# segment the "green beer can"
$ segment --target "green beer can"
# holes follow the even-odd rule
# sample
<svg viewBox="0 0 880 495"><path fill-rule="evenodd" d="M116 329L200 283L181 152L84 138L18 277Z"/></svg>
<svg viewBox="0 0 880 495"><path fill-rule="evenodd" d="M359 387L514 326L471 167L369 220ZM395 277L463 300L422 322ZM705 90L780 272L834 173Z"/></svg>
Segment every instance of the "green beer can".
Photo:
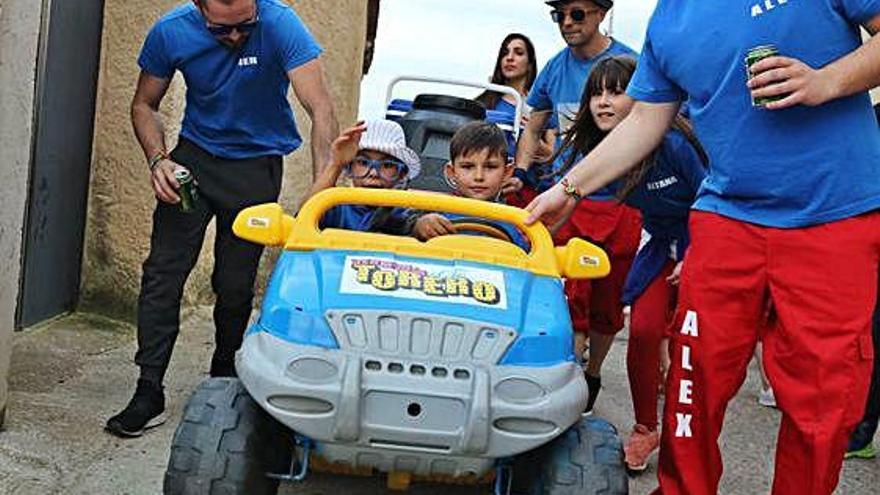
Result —
<svg viewBox="0 0 880 495"><path fill-rule="evenodd" d="M180 186L178 193L180 197L180 208L182 212L188 213L194 210L197 199L197 193L194 179L190 171L186 169L177 169L174 173L175 178Z"/></svg>
<svg viewBox="0 0 880 495"><path fill-rule="evenodd" d="M761 45L750 49L747 53L745 60L747 75L747 79L751 79L753 76L751 72L752 65L762 60L770 57L779 55L779 51L775 45ZM752 98L752 107L764 108L769 103L781 100L786 96L783 95L767 97Z"/></svg>

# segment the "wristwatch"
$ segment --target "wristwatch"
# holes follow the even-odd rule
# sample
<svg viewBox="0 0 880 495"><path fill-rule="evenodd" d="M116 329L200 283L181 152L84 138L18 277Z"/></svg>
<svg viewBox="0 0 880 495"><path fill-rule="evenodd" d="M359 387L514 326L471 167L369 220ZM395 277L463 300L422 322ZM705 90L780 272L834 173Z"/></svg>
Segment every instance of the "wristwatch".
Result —
<svg viewBox="0 0 880 495"><path fill-rule="evenodd" d="M149 170L152 172L156 167L162 160L168 159L167 153L163 151L160 151L150 158L148 161Z"/></svg>
<svg viewBox="0 0 880 495"><path fill-rule="evenodd" d="M567 195L573 198L577 201L581 200L583 196L581 192L567 177L563 177L560 182L560 184L563 188L563 192Z"/></svg>

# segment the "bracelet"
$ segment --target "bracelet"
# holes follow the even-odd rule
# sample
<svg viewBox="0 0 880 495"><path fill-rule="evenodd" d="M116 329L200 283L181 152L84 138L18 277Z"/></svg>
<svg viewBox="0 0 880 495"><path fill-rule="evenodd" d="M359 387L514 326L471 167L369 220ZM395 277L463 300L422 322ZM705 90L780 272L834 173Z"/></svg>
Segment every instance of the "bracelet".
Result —
<svg viewBox="0 0 880 495"><path fill-rule="evenodd" d="M567 177L563 177L560 182L560 184L563 188L564 193L578 201L582 199L583 195L579 189L573 184L571 182Z"/></svg>
<svg viewBox="0 0 880 495"><path fill-rule="evenodd" d="M148 164L150 172L153 172L159 163L164 160L169 158L166 152L160 151L153 156L148 160Z"/></svg>

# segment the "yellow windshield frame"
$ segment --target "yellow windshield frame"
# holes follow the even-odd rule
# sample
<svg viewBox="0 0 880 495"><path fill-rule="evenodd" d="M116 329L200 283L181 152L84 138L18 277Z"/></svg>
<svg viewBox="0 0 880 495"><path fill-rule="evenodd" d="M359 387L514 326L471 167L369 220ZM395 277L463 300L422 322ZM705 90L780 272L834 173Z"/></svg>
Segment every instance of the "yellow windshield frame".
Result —
<svg viewBox="0 0 880 495"><path fill-rule="evenodd" d="M496 203L427 192L358 188L330 188L311 197L298 213L284 245L286 250L305 251L320 249L363 251L382 251L409 256L448 260L459 260L499 265L528 271L535 274L556 277L560 276L556 251L549 231L542 223L526 224L528 213L521 209ZM529 240L532 249L528 254L519 249L503 249L498 240L469 236L452 236L439 242L421 242L413 238L372 233L319 228L320 219L331 208L344 204L363 205L377 207L392 207L466 215L509 224L519 229Z"/></svg>

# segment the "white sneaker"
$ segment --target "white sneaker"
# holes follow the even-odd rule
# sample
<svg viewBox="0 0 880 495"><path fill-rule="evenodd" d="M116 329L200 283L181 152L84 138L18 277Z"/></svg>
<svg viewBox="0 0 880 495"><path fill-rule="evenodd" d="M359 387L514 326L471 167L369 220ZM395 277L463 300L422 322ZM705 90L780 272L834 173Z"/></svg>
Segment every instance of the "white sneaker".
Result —
<svg viewBox="0 0 880 495"><path fill-rule="evenodd" d="M777 405L774 392L772 386L765 389L762 387L758 397L758 403L763 406L767 407L776 408Z"/></svg>

